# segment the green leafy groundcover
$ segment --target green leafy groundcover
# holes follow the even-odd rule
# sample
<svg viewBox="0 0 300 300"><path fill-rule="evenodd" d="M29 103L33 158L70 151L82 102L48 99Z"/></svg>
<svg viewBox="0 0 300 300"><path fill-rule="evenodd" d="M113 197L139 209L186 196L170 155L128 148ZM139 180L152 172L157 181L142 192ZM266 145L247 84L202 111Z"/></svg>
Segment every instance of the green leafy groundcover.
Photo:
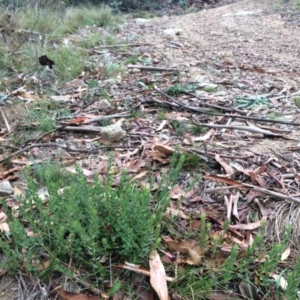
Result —
<svg viewBox="0 0 300 300"><path fill-rule="evenodd" d="M114 263L126 260L136 263L145 262L151 250L157 247L160 241L161 225L166 209L169 204L169 184L162 185L156 195L151 194L150 190L139 186L123 172L118 187L112 187L113 176L108 176L106 183L100 182L96 176L92 183L88 183L87 179L80 171L71 177L63 176L55 181L50 171L45 171L42 179L48 193L44 202L38 195L40 187L33 178L28 178L28 186L26 198L21 200L20 213L17 218L6 206L5 211L9 215L10 237L0 238L0 246L7 259L6 267L14 270L25 261L28 263L28 268L33 270L37 269L36 260L41 252L49 256L50 266L49 270L58 269L63 263L67 263L71 257L76 267L83 266L93 274L103 275L104 269L100 261L104 257L110 257ZM33 232L33 236L28 237L27 233L28 229ZM54 167L54 173L58 174Z"/></svg>

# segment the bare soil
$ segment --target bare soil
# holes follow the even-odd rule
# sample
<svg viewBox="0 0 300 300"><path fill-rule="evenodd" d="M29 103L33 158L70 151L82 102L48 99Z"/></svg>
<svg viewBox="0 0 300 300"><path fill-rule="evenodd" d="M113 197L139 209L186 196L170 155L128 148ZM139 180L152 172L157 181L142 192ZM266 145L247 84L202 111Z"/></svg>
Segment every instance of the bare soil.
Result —
<svg viewBox="0 0 300 300"><path fill-rule="evenodd" d="M156 18L142 25L131 23L130 32L138 36L139 42L150 43L155 45L145 50L158 59L160 63L170 67L177 67L186 72L189 81L199 81L199 79L214 83L221 83L224 99L228 97L233 98L238 95L259 95L271 93L284 96L273 101L274 107L270 109L259 108L257 111L263 118L269 114L278 114L280 118L289 121L298 121L300 112L288 96L299 91L300 75L299 47L300 35L300 27L294 26L295 22L289 21L285 8L275 10L273 4L269 1L239 1L239 2L187 15ZM255 145L252 146L254 151L266 153L281 151L288 146L295 146L299 142L295 141L265 139L255 141ZM293 130L287 134L289 138L299 139L299 128L284 128ZM164 30L172 28L183 30L177 35L170 35L164 34ZM296 12L292 15L296 16Z"/></svg>

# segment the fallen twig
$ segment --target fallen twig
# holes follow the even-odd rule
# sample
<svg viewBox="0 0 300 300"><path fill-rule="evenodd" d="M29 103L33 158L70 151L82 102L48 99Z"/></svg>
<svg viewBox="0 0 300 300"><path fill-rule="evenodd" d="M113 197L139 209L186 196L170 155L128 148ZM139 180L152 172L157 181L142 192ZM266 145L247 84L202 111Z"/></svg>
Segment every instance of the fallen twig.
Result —
<svg viewBox="0 0 300 300"><path fill-rule="evenodd" d="M87 126L67 126L61 127L63 126L57 126L57 130L71 131L76 132L80 132L93 133L97 134L101 133L101 127Z"/></svg>
<svg viewBox="0 0 300 300"><path fill-rule="evenodd" d="M33 144L28 146L13 153L9 155L4 158L0 159L0 163L2 163L19 154L31 149L35 147L57 147L67 150L65 151L74 152L85 153L94 154L98 153L99 150L104 149L113 149L120 148L124 149L131 148L129 149L136 148L140 148L140 146L136 147L132 146L102 146L87 150L81 149L76 149L55 143L42 143L38 144Z"/></svg>
<svg viewBox="0 0 300 300"><path fill-rule="evenodd" d="M123 269L129 270L135 272L139 274L144 274L142 275L150 276L150 271L147 270L138 266L130 264L126 264L126 263L124 264L119 264L115 266L114 267L114 268ZM171 277L167 276L166 275L166 280L170 282L174 281L175 279Z"/></svg>
<svg viewBox="0 0 300 300"><path fill-rule="evenodd" d="M212 128L221 128L235 130L240 130L252 132L261 134L265 136L269 136L285 138L288 139L282 135L275 133L274 133L270 131L255 127L243 126L239 126L223 125L209 124L196 122L194 123L200 126Z"/></svg>
<svg viewBox="0 0 300 300"><path fill-rule="evenodd" d="M284 98L288 98L294 96L300 95L300 91L293 93L289 95L283 95L271 98L274 100L278 100Z"/></svg>
<svg viewBox="0 0 300 300"><path fill-rule="evenodd" d="M113 119L115 118L130 117L131 115L130 113L126 112L121 112L123 113L108 115L95 118L89 120L84 122L83 124L90 124L96 122L107 120Z"/></svg>
<svg viewBox="0 0 300 300"><path fill-rule="evenodd" d="M134 68L143 70L154 71L174 71L178 72L179 70L175 68L158 67L149 66L133 65L128 65L127 67L132 69Z"/></svg>
<svg viewBox="0 0 300 300"><path fill-rule="evenodd" d="M37 138L35 142L37 143L41 140L46 136L50 134L55 132L56 131L57 131L62 129L68 126L66 125L62 125L64 126L59 126L56 128L52 130L45 133L38 138Z"/></svg>
<svg viewBox="0 0 300 300"><path fill-rule="evenodd" d="M0 107L0 112L6 127L6 128L9 133L11 130L10 126L6 117L4 113Z"/></svg>
<svg viewBox="0 0 300 300"><path fill-rule="evenodd" d="M205 106L206 107L210 107L218 109L225 111L234 112L236 113L247 114L247 112L236 108L231 108L223 107L218 105L207 103L202 103L201 101L201 105ZM205 99L205 97L200 97L192 93L186 93L201 100L213 100L210 98Z"/></svg>
<svg viewBox="0 0 300 300"><path fill-rule="evenodd" d="M213 175L206 175L202 177L204 178L211 179L217 181L229 184L227 187L233 186L238 189L242 189L244 188L251 189L255 191L282 199L292 201L296 203L300 203L300 198L298 198L276 192L271 191L267 189L249 184L244 183L240 183L237 181L223 177L221 177ZM213 190L208 188L208 192L213 192ZM240 186L240 187L237 186L241 185Z"/></svg>
<svg viewBox="0 0 300 300"><path fill-rule="evenodd" d="M123 44L107 45L100 45L96 47L104 48L108 48L123 47L132 47L145 46L154 45L150 43L135 43L131 44ZM96 52L98 50L92 49L92 51Z"/></svg>
<svg viewBox="0 0 300 300"><path fill-rule="evenodd" d="M300 126L300 123L289 122L285 121L275 120L260 118L244 116L236 115L221 114L215 113L211 113L211 112L194 107L182 104L156 87L154 87L155 90L173 102L175 103L169 103L170 102L165 103L156 99L155 98L155 102L154 99L151 101L158 103L171 106L175 106L174 104L177 106L193 111L198 112L209 115L217 116L221 116L233 118L248 120L252 120L261 122L265 122L283 124L296 126ZM150 102L148 99L146 102Z"/></svg>
<svg viewBox="0 0 300 300"><path fill-rule="evenodd" d="M255 191L270 195L281 199L288 200L292 201L296 203L300 203L300 198L297 198L290 196L275 192L268 190L264 188L259 187L252 185L244 183L242 185L246 187L248 187L254 190Z"/></svg>

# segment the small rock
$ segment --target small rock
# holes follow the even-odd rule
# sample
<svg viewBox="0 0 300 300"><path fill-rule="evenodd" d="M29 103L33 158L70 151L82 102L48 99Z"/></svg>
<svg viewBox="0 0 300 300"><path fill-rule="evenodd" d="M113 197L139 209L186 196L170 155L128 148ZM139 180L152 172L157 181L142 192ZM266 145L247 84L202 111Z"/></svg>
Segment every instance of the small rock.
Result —
<svg viewBox="0 0 300 300"><path fill-rule="evenodd" d="M59 103L65 103L69 101L68 97L64 96L50 96L51 100L55 101Z"/></svg>
<svg viewBox="0 0 300 300"><path fill-rule="evenodd" d="M111 125L104 127L101 128L101 137L106 140L113 141L119 141L123 139L126 135L126 131L123 130L119 124L113 124L115 125Z"/></svg>
<svg viewBox="0 0 300 300"><path fill-rule="evenodd" d="M43 71L42 71L40 75L40 79L43 81L55 81L55 80L57 77L52 69L51 70L48 66L46 67L45 67Z"/></svg>
<svg viewBox="0 0 300 300"><path fill-rule="evenodd" d="M107 100L105 99L101 99L98 104L98 108L103 110L108 109L112 107L111 103Z"/></svg>
<svg viewBox="0 0 300 300"><path fill-rule="evenodd" d="M137 74L135 73L141 73L141 70L137 68L133 68L131 71L131 73Z"/></svg>
<svg viewBox="0 0 300 300"><path fill-rule="evenodd" d="M182 29L178 28L172 28L174 29L170 28L172 29L167 29L163 31L164 34L169 35L180 35L183 31Z"/></svg>
<svg viewBox="0 0 300 300"><path fill-rule="evenodd" d="M228 94L224 91L219 91L215 93L215 96L225 96Z"/></svg>
<svg viewBox="0 0 300 300"><path fill-rule="evenodd" d="M202 83L198 85L205 91L208 92L213 92L217 90L218 86L217 84L209 83Z"/></svg>
<svg viewBox="0 0 300 300"><path fill-rule="evenodd" d="M205 93L204 91L195 91L195 95L198 97L200 97L206 94Z"/></svg>
<svg viewBox="0 0 300 300"><path fill-rule="evenodd" d="M151 20L142 18L136 18L135 21L137 24L144 24L149 22Z"/></svg>
<svg viewBox="0 0 300 300"><path fill-rule="evenodd" d="M99 86L102 88L106 88L110 86L111 86L111 85L116 83L116 80L112 78L105 80L100 83Z"/></svg>
<svg viewBox="0 0 300 300"><path fill-rule="evenodd" d="M13 188L10 183L9 181L4 181L0 182L0 196L7 196L13 194Z"/></svg>
<svg viewBox="0 0 300 300"><path fill-rule="evenodd" d="M206 82L208 81L206 77L202 75L194 74L195 75L191 76L189 80L192 82L202 83L206 81Z"/></svg>

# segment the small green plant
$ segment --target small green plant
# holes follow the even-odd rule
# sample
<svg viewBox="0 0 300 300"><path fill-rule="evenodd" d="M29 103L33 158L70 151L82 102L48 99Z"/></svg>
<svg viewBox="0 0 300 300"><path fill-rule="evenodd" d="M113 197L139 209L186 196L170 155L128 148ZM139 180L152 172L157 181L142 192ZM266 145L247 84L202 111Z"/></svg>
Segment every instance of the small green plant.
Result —
<svg viewBox="0 0 300 300"><path fill-rule="evenodd" d="M195 169L203 168L204 170L206 167L204 161L196 154L188 152L184 152L186 153L183 153L184 159L183 164L183 168L188 170Z"/></svg>
<svg viewBox="0 0 300 300"><path fill-rule="evenodd" d="M234 103L235 101L235 106L239 108L245 108L250 109L255 108L261 105L273 106L271 102L263 95L256 95L258 96L246 97L236 97Z"/></svg>
<svg viewBox="0 0 300 300"><path fill-rule="evenodd" d="M157 117L159 121L160 119L161 121L166 119L165 112L161 111L158 111Z"/></svg>
<svg viewBox="0 0 300 300"><path fill-rule="evenodd" d="M175 85L171 87L166 90L166 93L171 96L176 96L180 94L187 93L195 92L197 87L196 85L191 84L187 85L175 84Z"/></svg>
<svg viewBox="0 0 300 300"><path fill-rule="evenodd" d="M144 11L139 11L132 13L132 17L135 18L139 18L150 19L155 17L155 14L150 12Z"/></svg>
<svg viewBox="0 0 300 300"><path fill-rule="evenodd" d="M113 61L107 60L104 63L103 76L106 77L110 78L112 77L116 77L118 73L120 73L122 69L122 66L118 63Z"/></svg>
<svg viewBox="0 0 300 300"><path fill-rule="evenodd" d="M182 6L180 7L184 9L188 8L189 4L187 0L180 0L178 3L179 6Z"/></svg>
<svg viewBox="0 0 300 300"><path fill-rule="evenodd" d="M79 27L88 26L92 26L105 27L117 24L122 22L122 20L119 16L115 15L110 7L105 5L96 6L88 5L79 6L69 9L66 14L62 28L60 30L65 33L69 32L70 33L74 33Z"/></svg>
<svg viewBox="0 0 300 300"><path fill-rule="evenodd" d="M45 132L53 130L55 126L55 120L54 116L55 114L53 108L51 108L51 104L56 105L56 103L50 101L48 102L40 101L42 102L37 103L35 107L34 108L29 110L29 125L33 123L38 123L38 124L37 128Z"/></svg>
<svg viewBox="0 0 300 300"><path fill-rule="evenodd" d="M127 64L133 64L133 65L137 63L139 58L139 55L135 54L136 55L132 55L127 58L126 61Z"/></svg>
<svg viewBox="0 0 300 300"><path fill-rule="evenodd" d="M19 27L35 33L30 34L30 38L34 38L38 40L40 37L35 34L38 32L44 34L42 35L48 34L52 34L58 29L60 24L62 24L63 16L65 10L60 6L55 5L52 7L38 7L40 6L27 7L21 10L16 10L14 14L18 21ZM45 40L45 35L41 38Z"/></svg>
<svg viewBox="0 0 300 300"><path fill-rule="evenodd" d="M152 60L150 58L144 57L146 58L140 58L139 60L141 64L147 66L152 64Z"/></svg>
<svg viewBox="0 0 300 300"><path fill-rule="evenodd" d="M200 226L199 239L199 243L202 249L204 249L204 251L205 253L208 248L209 242L209 232L211 227L210 223L206 222L206 216L205 214L201 214L200 219Z"/></svg>
<svg viewBox="0 0 300 300"><path fill-rule="evenodd" d="M47 183L50 182L57 184L58 187L62 187L64 183L68 181L69 175L58 163L54 163L46 162L47 163L35 164L29 169L27 171L25 174L25 179L29 180L29 178L30 178L34 179L39 186L46 186Z"/></svg>
<svg viewBox="0 0 300 300"><path fill-rule="evenodd" d="M91 79L90 81L89 79L88 86L90 89L96 88L99 84L98 80L95 80Z"/></svg>
<svg viewBox="0 0 300 300"><path fill-rule="evenodd" d="M79 44L81 47L88 48L86 49L92 48L98 45L103 39L103 37L101 33L99 32L96 32L86 35L80 40Z"/></svg>
<svg viewBox="0 0 300 300"><path fill-rule="evenodd" d="M175 120L171 120L170 122L174 129L176 134L179 135L183 135L185 131L185 124L183 122Z"/></svg>
<svg viewBox="0 0 300 300"><path fill-rule="evenodd" d="M129 260L134 263L147 262L150 251L158 246L160 242L161 225L166 209L169 204L169 186L173 184L182 164L172 165L172 174L167 174L154 197L156 202L150 206L153 196L148 189L138 187L136 183L123 172L118 187L112 187L113 176L109 175L106 182L102 183L95 176L91 185L80 171L75 175L65 173L59 166L50 164L34 165L25 173L28 187L25 199L21 200L19 217L15 218L5 205L7 213L10 217L9 225L11 229L11 245L14 251L9 247L6 238L0 240L0 247L4 251L8 261L6 268L14 269L26 259L29 270L37 272L37 265L33 262L33 258L38 259L40 251L44 251L50 257L51 265L47 272L58 270L62 271L61 263L66 263L72 257L76 266L85 266L94 277L101 280L108 275L105 269L99 261L100 257L110 257L115 262ZM46 203L38 195L38 191L41 186L45 188L48 194ZM34 236L28 237L25 230L29 227L32 231ZM22 252L22 248L26 248L26 253ZM131 218L134 211L135 218Z"/></svg>
<svg viewBox="0 0 300 300"><path fill-rule="evenodd" d="M119 40L119 39L112 35L106 35L104 39L105 44L108 45L114 45L119 43L123 43L123 41Z"/></svg>
<svg viewBox="0 0 300 300"><path fill-rule="evenodd" d="M191 130L190 130L192 134L198 135L196 134L201 134L206 130L204 126L195 125L193 126L192 126Z"/></svg>
<svg viewBox="0 0 300 300"><path fill-rule="evenodd" d="M56 49L51 49L48 51L49 55L55 62L55 66L54 70L58 77L61 82L65 82L73 79L80 74L80 73L84 68L85 64L85 60L82 58L86 56L86 51L82 49L76 48L69 46L62 45Z"/></svg>
<svg viewBox="0 0 300 300"><path fill-rule="evenodd" d="M299 287L300 275L300 257L297 262L294 266L293 269L289 270L286 275L287 285L286 291L285 294L286 299L296 299L296 296L298 296Z"/></svg>
<svg viewBox="0 0 300 300"><path fill-rule="evenodd" d="M300 106L300 97L294 97L293 99L295 104L299 109Z"/></svg>

